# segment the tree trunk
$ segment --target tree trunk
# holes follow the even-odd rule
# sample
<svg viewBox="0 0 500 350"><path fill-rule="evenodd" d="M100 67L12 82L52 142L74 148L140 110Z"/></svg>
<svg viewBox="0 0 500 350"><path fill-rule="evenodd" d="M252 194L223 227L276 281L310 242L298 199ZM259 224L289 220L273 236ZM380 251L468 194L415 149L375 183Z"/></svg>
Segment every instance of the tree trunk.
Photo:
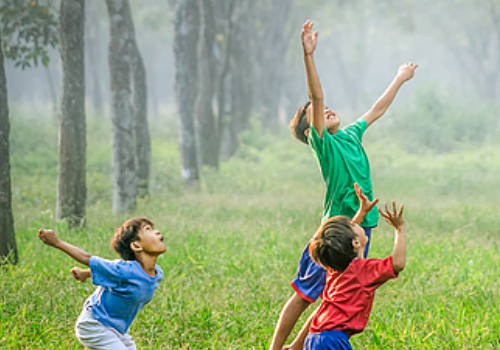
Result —
<svg viewBox="0 0 500 350"><path fill-rule="evenodd" d="M195 185L199 179L199 173L196 146L196 139L194 109L197 91L197 61L196 59L199 28L198 0L183 0L178 3L175 15L174 26L174 45L175 67L176 71L175 76L175 87L178 109L179 141L179 145L181 156L181 173L184 180L188 185Z"/></svg>
<svg viewBox="0 0 500 350"><path fill-rule="evenodd" d="M128 14L127 18L129 29L130 47L132 60L131 64L132 74L133 120L137 167L138 183L138 193L142 198L148 194L151 157L151 143L147 115L148 111L146 72L143 60L135 38L135 31L133 21L128 4Z"/></svg>
<svg viewBox="0 0 500 350"><path fill-rule="evenodd" d="M240 132L247 128L252 108L253 90L254 77L247 73L252 71L253 67L254 50L250 44L253 35L252 24L253 17L251 13L253 3L245 2L239 7L237 20L238 26L234 27L234 33L231 37L232 41L231 48L230 85L230 93L231 119L223 133L223 137L221 151L222 156L227 159L233 156L239 147L239 136Z"/></svg>
<svg viewBox="0 0 500 350"><path fill-rule="evenodd" d="M201 164L213 167L218 168L219 162L218 131L216 127L212 103L214 93L215 65L215 60L213 56L213 52L215 37L215 22L213 10L212 1L208 0L199 0L200 16L200 36L198 46L198 59L199 85L198 96L196 106L197 133L199 144L199 155L201 159Z"/></svg>
<svg viewBox="0 0 500 350"><path fill-rule="evenodd" d="M85 175L86 147L85 100L84 53L84 10L85 0L62 0L60 11L60 36L61 42L60 51L63 75L63 94L61 104L61 114L59 128L59 150L57 203L56 216L58 220L67 219L71 226L82 225L85 215L86 188Z"/></svg>
<svg viewBox="0 0 500 350"><path fill-rule="evenodd" d="M120 213L135 209L136 205L137 187L136 159L134 139L130 84L130 64L133 60L130 47L133 41L130 37L130 32L127 21L127 17L130 12L128 0L106 0L110 22L109 66L110 70L112 125L112 172L113 194L113 213Z"/></svg>
<svg viewBox="0 0 500 350"><path fill-rule="evenodd" d="M99 14L99 10L96 5L97 3L91 0L87 5L88 10L87 13L88 23L86 27L86 43L88 68L90 72L91 84L90 94L94 111L102 115L104 108L104 104L101 85L102 78L99 73L102 65L100 51L101 45L100 47L101 41L100 37L102 29Z"/></svg>
<svg viewBox="0 0 500 350"><path fill-rule="evenodd" d="M230 139L231 132L229 129L231 121L231 117L226 114L229 110L227 107L226 94L228 91L226 80L231 68L231 58L234 32L235 12L242 2L234 1L227 3L223 1L218 3L218 13L223 14L221 19L223 24L222 27L223 45L220 45L221 54L219 55L220 67L218 76L217 99L218 118L217 123L217 135L218 151L224 158L226 155L226 146L229 142L225 142Z"/></svg>
<svg viewBox="0 0 500 350"><path fill-rule="evenodd" d="M7 90L7 85L4 64L4 58L2 48L1 34L0 36L0 265L6 263L17 264L18 260L18 256L17 247L15 239L14 225L12 211L12 199L10 177L9 142L9 134L10 130L8 101Z"/></svg>
<svg viewBox="0 0 500 350"><path fill-rule="evenodd" d="M267 18L263 21L266 25L262 40L263 44L259 51L261 76L260 74L261 89L259 89L261 93L260 97L262 105L263 126L267 129L277 133L279 122L279 108L282 91L283 71L282 66L285 58L289 40L286 37L286 24L293 2L292 0L271 0L269 6L272 8L266 12Z"/></svg>

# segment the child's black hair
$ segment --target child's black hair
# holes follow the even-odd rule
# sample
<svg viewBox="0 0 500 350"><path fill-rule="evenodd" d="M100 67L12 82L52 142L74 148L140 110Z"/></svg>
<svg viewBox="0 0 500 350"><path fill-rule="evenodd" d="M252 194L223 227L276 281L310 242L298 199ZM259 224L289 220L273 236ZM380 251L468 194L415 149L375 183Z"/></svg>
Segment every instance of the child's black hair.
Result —
<svg viewBox="0 0 500 350"><path fill-rule="evenodd" d="M118 228L115 232L113 237L111 241L111 247L120 255L123 260L137 260L134 251L130 247L131 243L139 240L139 232L143 226L147 225L154 226L154 224L148 219L144 217L136 217L128 220Z"/></svg>
<svg viewBox="0 0 500 350"><path fill-rule="evenodd" d="M309 248L309 252L312 259L318 264L341 272L345 270L352 260L358 256L355 251L352 243L356 236L353 230L351 221L348 217L342 216L336 216L329 219L322 224L310 243Z"/></svg>
<svg viewBox="0 0 500 350"><path fill-rule="evenodd" d="M307 120L306 115L307 109L311 103L309 100L304 105L300 107L294 117L290 122L290 126L292 133L297 139L306 144L309 144L308 138L305 132L310 126L310 124Z"/></svg>

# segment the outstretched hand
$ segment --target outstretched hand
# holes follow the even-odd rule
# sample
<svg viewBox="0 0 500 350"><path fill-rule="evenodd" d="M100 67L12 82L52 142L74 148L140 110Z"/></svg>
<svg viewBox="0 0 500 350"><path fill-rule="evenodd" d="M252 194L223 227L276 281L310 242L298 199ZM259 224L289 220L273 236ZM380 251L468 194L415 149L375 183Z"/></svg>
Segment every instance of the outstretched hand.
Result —
<svg viewBox="0 0 500 350"><path fill-rule="evenodd" d="M304 55L312 55L315 50L317 43L318 31L314 32L312 30L313 22L309 20L308 20L304 23L301 35L303 48L304 52Z"/></svg>
<svg viewBox="0 0 500 350"><path fill-rule="evenodd" d="M392 204L393 209L391 213L388 208L387 203L385 203L385 212L383 211L379 208L379 211L386 221L397 230L401 229L405 225L405 221L403 217L403 213L404 205L401 205L399 211L397 211L395 201L393 201Z"/></svg>
<svg viewBox="0 0 500 350"><path fill-rule="evenodd" d="M78 267L74 267L71 269L71 273L73 277L77 280L81 282L85 282L87 279L91 277L91 273L89 269L85 269L85 270Z"/></svg>
<svg viewBox="0 0 500 350"><path fill-rule="evenodd" d="M355 191L360 203L360 210L366 213L370 212L373 208L377 204L379 200L376 198L372 201L370 201L366 195L362 193L362 188L356 183L354 183L354 185Z"/></svg>
<svg viewBox="0 0 500 350"><path fill-rule="evenodd" d="M410 62L402 64L399 68L397 75L402 78L403 78L404 82L409 80L414 76L414 72L418 65L411 62Z"/></svg>
<svg viewBox="0 0 500 350"><path fill-rule="evenodd" d="M55 232L52 230L39 229L38 234L38 236L43 243L50 246L55 247L60 243L60 240Z"/></svg>

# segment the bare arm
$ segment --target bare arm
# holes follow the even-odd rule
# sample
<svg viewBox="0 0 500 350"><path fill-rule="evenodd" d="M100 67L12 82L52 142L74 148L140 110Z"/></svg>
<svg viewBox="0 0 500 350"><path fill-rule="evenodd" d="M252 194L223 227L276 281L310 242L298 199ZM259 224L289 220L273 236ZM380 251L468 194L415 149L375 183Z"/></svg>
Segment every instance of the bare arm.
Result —
<svg viewBox="0 0 500 350"><path fill-rule="evenodd" d="M297 336L291 344L283 348L283 350L299 350L303 349L304 343L306 338L309 333L310 327L313 319L319 307L319 305L313 313L312 313L304 324L301 330Z"/></svg>
<svg viewBox="0 0 500 350"><path fill-rule="evenodd" d="M315 65L313 54L315 50L317 42L318 32L313 32L312 29L313 22L308 20L303 26L302 34L301 34L304 53L304 60L306 71L308 90L309 97L311 101L311 107L312 123L318 134L321 138L324 128L324 115L323 94L318 74Z"/></svg>
<svg viewBox="0 0 500 350"><path fill-rule="evenodd" d="M289 299L287 303L284 307L280 315L273 337L269 350L281 350L289 335L296 323L299 318L305 310L309 307L310 303L302 298L297 293L293 293L295 294Z"/></svg>
<svg viewBox="0 0 500 350"><path fill-rule="evenodd" d="M391 213L388 209L387 204L385 204L385 212L379 209L380 213L389 224L395 228L395 241L393 251L391 255L392 259L393 269L396 274L403 270L405 266L406 258L406 245L405 226L405 222L403 218L403 211L404 207L402 204L398 212L396 209L396 205L393 200L393 209Z"/></svg>
<svg viewBox="0 0 500 350"><path fill-rule="evenodd" d="M54 231L41 229L38 232L38 236L45 244L61 250L70 256L75 260L83 264L88 266L91 255L87 253L81 249L66 242L60 240Z"/></svg>
<svg viewBox="0 0 500 350"><path fill-rule="evenodd" d="M362 188L357 185L359 184L355 183L354 185L355 191L360 203L360 207L355 215L352 219L352 223L359 225L360 225L364 218L372 209L378 202L378 199L374 199L374 200L370 202L366 195L365 196L362 192Z"/></svg>
<svg viewBox="0 0 500 350"><path fill-rule="evenodd" d="M396 274L403 270L405 266L406 258L406 243L405 228L404 223L400 228L396 229L395 234L395 241L392 255L393 267L394 271Z"/></svg>
<svg viewBox="0 0 500 350"><path fill-rule="evenodd" d="M369 126L383 115L389 107L400 88L404 83L412 78L415 70L419 66L412 63L405 63L399 67L398 73L389 86L385 91L375 103L370 110L361 117L366 120L368 126Z"/></svg>

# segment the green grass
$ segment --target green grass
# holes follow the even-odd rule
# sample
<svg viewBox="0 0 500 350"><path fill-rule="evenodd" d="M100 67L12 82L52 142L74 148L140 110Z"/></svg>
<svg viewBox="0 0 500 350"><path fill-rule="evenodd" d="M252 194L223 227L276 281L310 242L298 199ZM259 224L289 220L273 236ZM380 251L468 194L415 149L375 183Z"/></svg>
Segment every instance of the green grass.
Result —
<svg viewBox="0 0 500 350"><path fill-rule="evenodd" d="M12 181L17 240L20 256L20 265L0 270L0 349L82 349L74 334L74 325L85 299L96 288L89 283L81 284L73 280L68 271L76 264L63 253L43 246L35 234L40 226L56 228L61 237L93 254L112 259L117 258L108 245L114 229L131 216L143 215L152 219L165 236L168 251L158 261L166 276L151 302L140 313L129 330L140 349L266 349L282 306L293 292L290 286L302 250L320 222L324 190L318 170L310 151L287 135L277 137L251 132L244 135L245 143L235 158L223 164L218 174L206 168L200 190L184 190L180 176L178 152L170 116L154 123L152 147L153 162L151 197L140 200L134 213L112 216L111 210L109 121L89 118L87 174L88 194L87 227L80 231L69 231L64 224L54 222L57 155L57 128L49 123L30 119L20 111L14 111L12 122ZM499 197L500 150L496 146L471 147L444 155L431 154L419 155L405 153L388 140L377 140L376 135L369 135L365 146L371 159L375 192L382 202L394 199L406 205L408 262L399 278L386 284L378 291L368 326L363 333L352 338L354 349L497 349L500 345L499 277L500 273L498 203ZM392 251L393 231L382 221L374 233L371 257L385 257ZM299 323L311 312L311 307Z"/></svg>

